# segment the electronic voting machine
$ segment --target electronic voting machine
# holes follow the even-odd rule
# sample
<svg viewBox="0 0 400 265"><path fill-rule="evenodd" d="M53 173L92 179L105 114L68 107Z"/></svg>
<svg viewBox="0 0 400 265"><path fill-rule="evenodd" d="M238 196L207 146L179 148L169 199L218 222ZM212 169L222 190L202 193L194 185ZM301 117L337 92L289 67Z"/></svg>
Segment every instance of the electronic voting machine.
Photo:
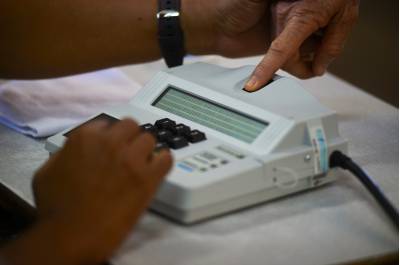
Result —
<svg viewBox="0 0 400 265"><path fill-rule="evenodd" d="M254 69L254 65L231 69L204 63L196 63L166 70L159 73L127 104L114 107L90 119L106 119L112 121L127 117L131 117L139 123L143 129L154 134L158 140L157 148L169 147L174 155L175 165L160 188L151 206L153 210L183 223L191 223L264 202L275 198L322 185L334 180L334 175L328 161L330 153L337 149L347 154L347 142L339 136L336 113L322 105L293 79L277 76L261 90L251 93L243 90L244 84ZM71 129L47 139L46 148L50 153L56 152L63 144Z"/></svg>

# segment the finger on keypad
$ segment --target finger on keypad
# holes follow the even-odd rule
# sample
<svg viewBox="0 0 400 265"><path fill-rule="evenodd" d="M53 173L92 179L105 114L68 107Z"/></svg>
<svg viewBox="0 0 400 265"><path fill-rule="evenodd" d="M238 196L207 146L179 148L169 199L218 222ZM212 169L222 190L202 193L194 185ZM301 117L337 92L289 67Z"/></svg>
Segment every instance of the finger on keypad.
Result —
<svg viewBox="0 0 400 265"><path fill-rule="evenodd" d="M171 168L173 163L173 159L171 153L167 150L161 150L159 153L154 155L151 162L150 166L152 170L152 172L155 176L156 178L163 179L166 174L168 173Z"/></svg>
<svg viewBox="0 0 400 265"><path fill-rule="evenodd" d="M139 135L140 131L139 127L136 122L131 119L124 119L120 121L113 124L110 128L108 132L110 136L115 143L124 143L130 142L134 139Z"/></svg>
<svg viewBox="0 0 400 265"><path fill-rule="evenodd" d="M156 144L156 139L149 133L141 133L128 147L128 151L133 159L137 159L142 161L147 161L150 159Z"/></svg>

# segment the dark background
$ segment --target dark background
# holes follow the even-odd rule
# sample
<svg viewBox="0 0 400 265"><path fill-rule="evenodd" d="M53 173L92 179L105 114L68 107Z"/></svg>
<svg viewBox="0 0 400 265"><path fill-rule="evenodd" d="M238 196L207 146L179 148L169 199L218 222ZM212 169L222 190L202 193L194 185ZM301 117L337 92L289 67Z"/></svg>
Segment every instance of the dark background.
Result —
<svg viewBox="0 0 400 265"><path fill-rule="evenodd" d="M398 108L399 100L399 66L398 62L399 56L399 39L398 18L399 0L360 0L360 14L359 19L346 45L343 55L333 63L329 70L332 73L376 96Z"/></svg>

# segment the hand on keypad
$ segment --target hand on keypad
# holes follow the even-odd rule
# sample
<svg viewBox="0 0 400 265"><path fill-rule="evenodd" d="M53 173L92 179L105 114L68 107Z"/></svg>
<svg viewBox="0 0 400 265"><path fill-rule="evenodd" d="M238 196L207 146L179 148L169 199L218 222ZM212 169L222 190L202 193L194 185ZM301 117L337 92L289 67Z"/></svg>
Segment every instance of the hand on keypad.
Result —
<svg viewBox="0 0 400 265"><path fill-rule="evenodd" d="M168 118L164 118L156 121L154 125L149 123L140 126L143 130L153 134L157 139L156 151L165 148L180 149L189 145L189 143L197 143L206 140L206 134L198 130L191 130L190 127L183 124L176 124L176 122Z"/></svg>

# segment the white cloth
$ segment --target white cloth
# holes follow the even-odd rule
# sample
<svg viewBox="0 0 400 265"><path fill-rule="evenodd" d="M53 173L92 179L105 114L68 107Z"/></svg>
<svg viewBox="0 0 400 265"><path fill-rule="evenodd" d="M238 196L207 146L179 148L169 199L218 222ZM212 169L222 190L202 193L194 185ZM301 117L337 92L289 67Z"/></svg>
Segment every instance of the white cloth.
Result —
<svg viewBox="0 0 400 265"><path fill-rule="evenodd" d="M60 132L85 120L89 117L98 113L110 106L128 102L136 93L140 87L153 77L158 71L165 70L166 66L162 59L151 63L133 65L123 68L106 70L69 77L34 81L8 81L0 80L0 122L9 127L21 133L35 137L46 137ZM219 64L229 67L237 67L249 63L253 64L261 59L258 57L241 60L227 60L217 56L186 56L185 64L200 61Z"/></svg>
<svg viewBox="0 0 400 265"><path fill-rule="evenodd" d="M123 72L118 69L111 69L91 73L61 78L31 81L8 81L0 84L0 122L24 134L36 137L45 137L62 131L67 128L80 123L89 117L98 113L103 109L110 106L128 102L138 91L141 86L137 83L126 76Z"/></svg>

